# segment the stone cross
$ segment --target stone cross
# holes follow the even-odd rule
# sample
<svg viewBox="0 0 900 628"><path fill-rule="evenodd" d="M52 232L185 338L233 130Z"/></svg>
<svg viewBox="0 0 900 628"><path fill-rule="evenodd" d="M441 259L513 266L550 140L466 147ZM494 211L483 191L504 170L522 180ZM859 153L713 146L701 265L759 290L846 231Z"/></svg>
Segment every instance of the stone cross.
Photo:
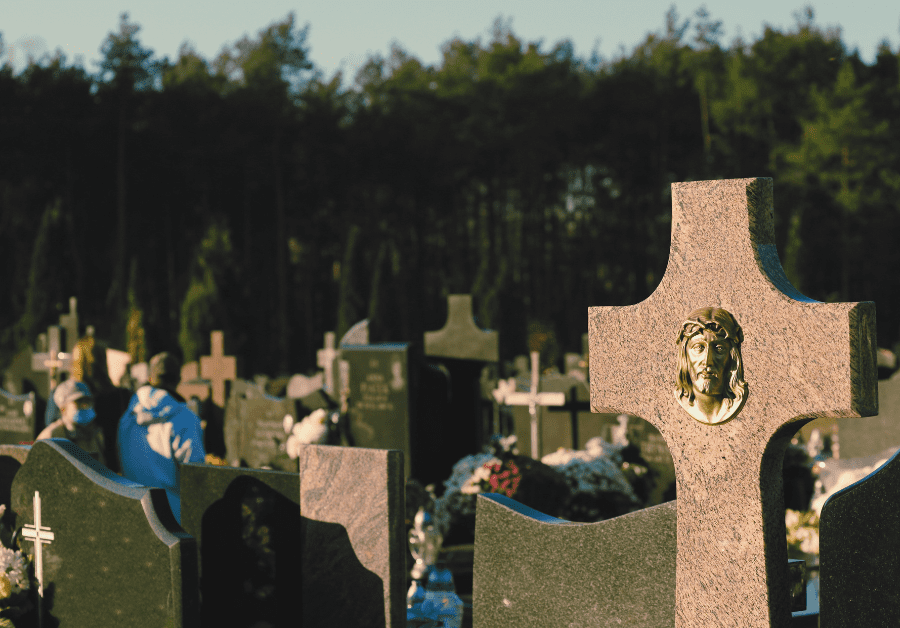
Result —
<svg viewBox="0 0 900 628"><path fill-rule="evenodd" d="M54 535L50 528L41 525L41 504L39 492L35 490L34 499L34 525L27 525L23 526L22 536L27 539L31 540L34 544L35 566L35 573L39 587L38 592L40 597L43 598L43 561L42 546L54 540Z"/></svg>
<svg viewBox="0 0 900 628"><path fill-rule="evenodd" d="M236 361L234 357L224 355L224 336L222 331L212 331L211 336L211 356L200 356L200 368L202 378L210 381L213 401L220 408L224 407L225 399L225 381L236 379Z"/></svg>
<svg viewBox="0 0 900 628"><path fill-rule="evenodd" d="M66 351L72 354L79 339L79 324L77 310L77 297L70 297L69 302L69 313L60 315L59 320L59 326L66 330Z"/></svg>
<svg viewBox="0 0 900 628"><path fill-rule="evenodd" d="M49 395L53 392L57 384L57 374L60 369L70 370L72 361L72 355L63 351L61 335L61 328L57 326L49 326L47 334L47 348L46 352L32 354L32 370L39 372L48 372L49 382Z"/></svg>
<svg viewBox="0 0 900 628"><path fill-rule="evenodd" d="M466 294L448 295L448 315L444 327L440 330L424 332L424 355L432 357L439 357L488 362L497 362L499 358L499 334L495 331L484 330L477 326L473 318L471 295Z"/></svg>
<svg viewBox="0 0 900 628"><path fill-rule="evenodd" d="M332 332L325 332L324 337L324 348L317 351L317 366L324 369L325 377L325 383L324 390L330 395L334 395L335 391L334 374L334 369L333 365L340 355L340 351L335 348L336 333Z"/></svg>
<svg viewBox="0 0 900 628"><path fill-rule="evenodd" d="M565 394L560 392L553 392L539 393L539 352L531 351L531 386L529 392L515 392L506 394L504 400L505 405L517 405L528 406L531 420L531 457L536 460L540 460L541 446L540 406L562 406L565 402Z"/></svg>
<svg viewBox="0 0 900 628"><path fill-rule="evenodd" d="M593 412L618 412L641 416L659 429L673 456L677 481L677 547L675 625L680 628L708 626L787 627L791 621L781 473L784 451L797 429L813 418L870 416L877 412L874 303L820 303L803 296L787 281L775 249L772 179L740 179L672 184L672 238L667 271L654 294L635 306L589 308L591 403ZM722 308L728 316L699 308Z"/></svg>

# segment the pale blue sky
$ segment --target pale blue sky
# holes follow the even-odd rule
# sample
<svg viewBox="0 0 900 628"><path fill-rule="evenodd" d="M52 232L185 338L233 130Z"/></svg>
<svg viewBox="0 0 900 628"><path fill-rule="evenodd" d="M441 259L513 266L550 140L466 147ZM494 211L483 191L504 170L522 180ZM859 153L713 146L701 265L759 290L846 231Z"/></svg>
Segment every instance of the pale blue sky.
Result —
<svg viewBox="0 0 900 628"><path fill-rule="evenodd" d="M81 58L87 70L95 72L101 43L109 32L117 29L119 13L126 11L142 28L139 37L144 46L175 60L180 44L188 39L202 56L211 60L225 44L255 33L294 10L298 24L310 23L308 42L313 62L329 77L342 67L346 84L370 53L387 54L393 41L428 65L440 61L440 46L455 35L467 40L480 36L487 40L491 25L498 14L511 19L513 33L527 41L543 40L545 50L566 37L573 42L577 57L588 58L596 44L603 58L615 58L621 47L630 52L649 32L662 30L670 0L571 0L558 3L530 0L352 0L257 0L253 2L225 3L208 0L159 0L139 2L130 0L0 0L0 28L6 48L3 61L12 54L15 65L20 68L29 50L48 53L60 48L71 62ZM843 42L851 49L858 48L863 59L871 63L880 40L887 39L894 52L900 47L900 3L895 0L820 0L812 3L818 26L841 26ZM688 18L704 3L713 18L724 21L723 46L739 35L750 42L763 32L764 23L787 31L795 24L794 15L806 5L802 0L759 0L753 3L722 0L695 1L674 1L680 15Z"/></svg>

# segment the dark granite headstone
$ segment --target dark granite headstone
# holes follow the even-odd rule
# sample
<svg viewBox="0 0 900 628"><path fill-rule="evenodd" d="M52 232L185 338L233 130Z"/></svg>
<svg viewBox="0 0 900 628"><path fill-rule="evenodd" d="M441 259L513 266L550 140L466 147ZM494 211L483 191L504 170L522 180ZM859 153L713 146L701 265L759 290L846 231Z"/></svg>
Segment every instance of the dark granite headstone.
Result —
<svg viewBox="0 0 900 628"><path fill-rule="evenodd" d="M36 434L35 401L35 392L23 395L14 395L0 389L0 444L8 444L15 445L21 443L29 443L34 441Z"/></svg>
<svg viewBox="0 0 900 628"><path fill-rule="evenodd" d="M376 344L342 346L342 358L349 363L350 409L350 429L356 446L377 449L394 449L402 451L404 455L406 477L410 475L411 463L410 419L413 411L413 387L410 381L410 356L408 344Z"/></svg>
<svg viewBox="0 0 900 628"><path fill-rule="evenodd" d="M52 543L42 544L45 618L47 625L74 626L196 626L198 617L196 547L194 539L183 532L174 519L164 490L144 487L119 477L98 463L68 440L51 439L36 442L12 482L12 508L17 516L17 527L35 524L35 492L41 496L41 524L53 534ZM27 551L33 552L32 541L23 540Z"/></svg>
<svg viewBox="0 0 900 628"><path fill-rule="evenodd" d="M18 471L26 461L31 448L30 446L7 445L0 445L0 504L11 507L11 489L13 480Z"/></svg>
<svg viewBox="0 0 900 628"><path fill-rule="evenodd" d="M500 494L479 496L477 508L473 610L475 628L509 628L527 626L550 628L577 626L621 626L631 628L655 628L674 625L676 526L675 503L671 502L599 523L573 523L546 516Z"/></svg>
<svg viewBox="0 0 900 628"><path fill-rule="evenodd" d="M300 483L298 474L187 463L180 468L182 524L185 531L196 538L200 563L201 618L203 626L233 626L237 628L249 628L261 622L271 626L296 626L297 594L301 587Z"/></svg>
<svg viewBox="0 0 900 628"><path fill-rule="evenodd" d="M575 523L547 516L500 494L486 494L478 498L475 553L474 598L474 628L516 628L522 626L539 626L543 628L600 627L656 628L675 625L676 502L672 501L597 523ZM805 571L803 561L789 561L789 588L794 613L791 626L806 626L807 614L799 611L806 607Z"/></svg>
<svg viewBox="0 0 900 628"><path fill-rule="evenodd" d="M404 485L400 452L323 446L305 446L300 453L299 474L192 464L181 467L182 522L186 531L197 538L200 560L202 626L302 626L308 628L339 626L379 627L400 626L405 615L405 592Z"/></svg>
<svg viewBox="0 0 900 628"><path fill-rule="evenodd" d="M279 454L278 443L285 441L284 416L289 415L298 420L296 401L290 398L274 397L252 391L249 385L246 390L240 385L235 385L228 402L225 414L224 434L227 461L238 462L255 469L268 464Z"/></svg>
<svg viewBox="0 0 900 628"><path fill-rule="evenodd" d="M897 626L900 606L900 518L900 459L896 453L887 463L865 478L833 494L823 506L819 526L820 572L820 628L832 628L850 626Z"/></svg>

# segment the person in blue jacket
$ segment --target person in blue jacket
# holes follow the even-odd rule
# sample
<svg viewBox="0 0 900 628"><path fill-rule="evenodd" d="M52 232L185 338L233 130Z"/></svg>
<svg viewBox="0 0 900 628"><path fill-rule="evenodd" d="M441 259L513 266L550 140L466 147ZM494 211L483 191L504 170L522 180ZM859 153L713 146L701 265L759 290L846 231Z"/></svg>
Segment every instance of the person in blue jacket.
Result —
<svg viewBox="0 0 900 628"><path fill-rule="evenodd" d="M181 523L179 483L179 464L205 461L203 434L199 417L191 411L175 389L180 380L180 363L174 355L164 352L154 356L149 363L149 384L139 388L132 398L128 408L120 419L118 431L118 448L123 476L144 485L165 489L174 515Z"/></svg>

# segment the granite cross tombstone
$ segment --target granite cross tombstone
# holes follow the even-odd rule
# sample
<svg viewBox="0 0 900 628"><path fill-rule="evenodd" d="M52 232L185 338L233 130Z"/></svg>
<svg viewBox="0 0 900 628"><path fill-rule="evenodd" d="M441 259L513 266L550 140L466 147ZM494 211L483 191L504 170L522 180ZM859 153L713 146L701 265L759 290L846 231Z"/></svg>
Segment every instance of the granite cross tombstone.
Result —
<svg viewBox="0 0 900 628"><path fill-rule="evenodd" d="M530 431L531 439L530 444L531 458L540 460L541 450L541 435L540 406L561 406L565 404L565 393L559 392L539 393L539 352L531 351L531 386L529 392L513 392L505 395L504 401L505 405L519 405L528 406L530 418Z"/></svg>
<svg viewBox="0 0 900 628"><path fill-rule="evenodd" d="M672 239L667 271L653 295L635 306L589 308L592 407L595 412L623 412L645 418L660 431L673 455L678 486L675 626L788 627L791 622L781 480L783 454L793 434L805 421L820 417L868 416L878 411L874 303L820 303L801 295L786 278L775 249L772 179L741 179L672 184Z"/></svg>
<svg viewBox="0 0 900 628"><path fill-rule="evenodd" d="M234 357L224 355L224 334L220 331L212 331L211 336L211 356L200 356L200 368L202 378L210 381L211 386L213 403L222 409L225 404L225 382L236 378L236 361Z"/></svg>

